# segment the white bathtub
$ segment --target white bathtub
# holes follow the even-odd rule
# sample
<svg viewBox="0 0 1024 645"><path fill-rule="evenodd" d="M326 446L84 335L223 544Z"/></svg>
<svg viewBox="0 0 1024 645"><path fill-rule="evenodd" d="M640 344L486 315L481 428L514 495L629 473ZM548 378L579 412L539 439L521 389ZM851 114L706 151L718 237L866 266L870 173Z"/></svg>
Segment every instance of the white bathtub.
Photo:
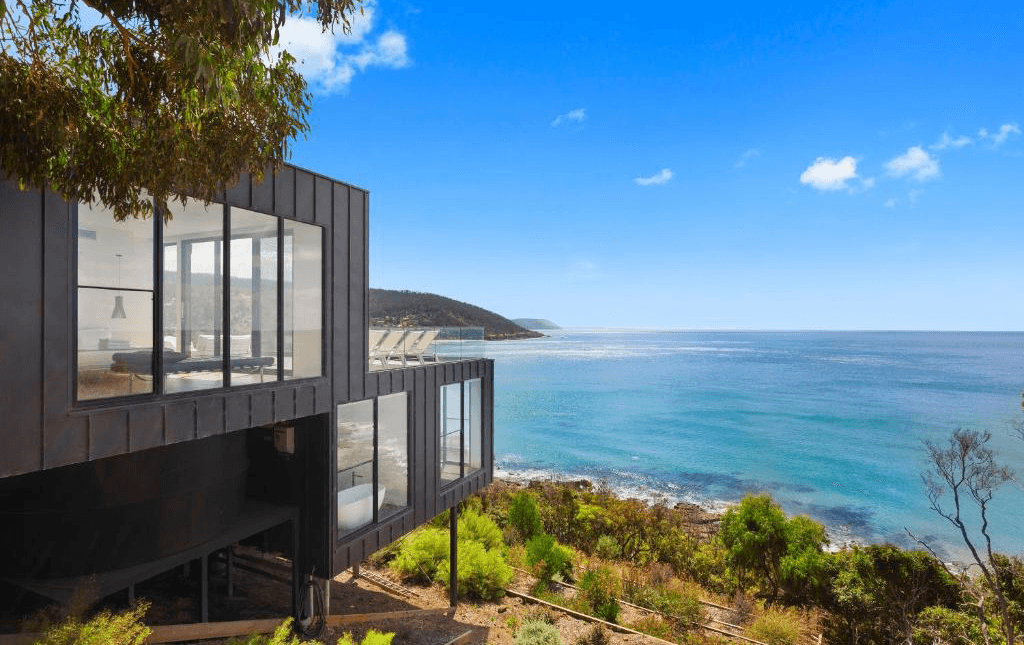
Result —
<svg viewBox="0 0 1024 645"><path fill-rule="evenodd" d="M344 533L368 524L372 521L373 511L371 504L372 490L372 484L361 484L337 492L337 523L339 532ZM382 505L386 491L382 485L377 494L377 506L379 510Z"/></svg>

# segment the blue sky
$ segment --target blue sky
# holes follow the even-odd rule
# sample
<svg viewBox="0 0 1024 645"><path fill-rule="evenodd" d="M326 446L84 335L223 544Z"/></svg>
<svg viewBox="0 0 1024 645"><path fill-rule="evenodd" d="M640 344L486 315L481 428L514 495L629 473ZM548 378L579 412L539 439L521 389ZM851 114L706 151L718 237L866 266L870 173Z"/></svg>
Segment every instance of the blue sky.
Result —
<svg viewBox="0 0 1024 645"><path fill-rule="evenodd" d="M539 7L462 2L428 3L380 0L367 5L351 36L325 35L294 18L284 33L315 91L311 133L295 143L292 162L371 190L371 286L430 291L480 305L510 317L545 317L565 326L672 328L1022 330L1024 126L1024 7L1018 3L975 7L930 3L730 4L560 2Z"/></svg>

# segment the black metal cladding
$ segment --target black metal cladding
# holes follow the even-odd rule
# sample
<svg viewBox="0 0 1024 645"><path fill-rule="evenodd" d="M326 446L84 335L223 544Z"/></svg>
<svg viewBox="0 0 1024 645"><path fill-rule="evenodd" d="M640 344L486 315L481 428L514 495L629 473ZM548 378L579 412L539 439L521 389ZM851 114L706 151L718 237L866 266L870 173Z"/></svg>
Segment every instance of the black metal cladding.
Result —
<svg viewBox="0 0 1024 645"><path fill-rule="evenodd" d="M154 393L75 403L76 369L75 242L71 226L76 207L52 193L19 190L15 182L3 179L0 183L0 213L9 226L3 240L0 274L4 276L4 301L0 347L0 418L4 418L3 440L8 448L0 452L0 477L6 477L248 428L259 422L267 423L331 411L333 400L331 381L335 351L325 351L321 377L223 388L207 391L162 395L158 377ZM226 204L321 226L327 241L337 221L347 232L349 212L333 212L333 204L327 204L331 217L325 217L325 205L315 203L318 194L334 202L334 195L356 193L366 202L363 190L291 167L285 173L267 174L262 182L253 182L247 174L223 195ZM161 226L155 226L154 270L161 275L163 255ZM162 347L161 315L154 315L154 348ZM330 307L324 304L323 328L325 343L331 336ZM332 253L323 253L325 275L332 275ZM161 314L162 293L154 293L154 314ZM161 351L154 351L155 374L161 374ZM218 303L218 315L225 316L224 303ZM162 280L155 280L155 290L162 289ZM344 337L348 336L347 321L343 319ZM352 299L364 307L365 297ZM219 328L228 322L217 320Z"/></svg>

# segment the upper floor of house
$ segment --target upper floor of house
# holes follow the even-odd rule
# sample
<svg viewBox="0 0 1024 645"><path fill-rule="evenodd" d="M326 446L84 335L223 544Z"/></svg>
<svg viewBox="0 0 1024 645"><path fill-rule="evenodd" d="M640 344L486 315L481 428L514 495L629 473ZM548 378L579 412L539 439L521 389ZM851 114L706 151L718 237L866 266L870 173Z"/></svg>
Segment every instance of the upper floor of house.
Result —
<svg viewBox="0 0 1024 645"><path fill-rule="evenodd" d="M427 377L439 391L443 385L491 375L489 363L460 360L446 363L429 345L438 341L434 330L393 333L368 328L368 192L288 164L257 182L246 174L213 203L171 201L169 216L117 222L105 206L70 203L47 191L20 191L14 181L0 181L0 211L6 226L0 241L0 295L0 417L5 418L0 478L43 470L325 413L335 414L339 406L400 391L413 392L419 366L433 364ZM464 359L461 348L450 355Z"/></svg>

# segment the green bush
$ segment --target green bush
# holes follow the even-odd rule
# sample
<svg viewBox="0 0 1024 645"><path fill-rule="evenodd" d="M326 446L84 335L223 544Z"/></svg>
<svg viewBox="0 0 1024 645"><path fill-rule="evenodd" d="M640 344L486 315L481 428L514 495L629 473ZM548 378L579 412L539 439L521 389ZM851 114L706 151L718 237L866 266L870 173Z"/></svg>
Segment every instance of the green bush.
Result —
<svg viewBox="0 0 1024 645"><path fill-rule="evenodd" d="M547 622L539 620L528 620L523 623L515 637L514 641L514 645L561 645L561 641L559 633L553 625Z"/></svg>
<svg viewBox="0 0 1024 645"><path fill-rule="evenodd" d="M700 601L697 589L691 586L680 589L663 586L645 587L636 589L628 598L630 602L659 612L671 617L684 629L690 628L693 623L703 623L705 619L704 607Z"/></svg>
<svg viewBox="0 0 1024 645"><path fill-rule="evenodd" d="M800 639L801 633L801 621L793 610L775 610L769 609L754 620L747 630L749 636L754 639L762 641L771 645L792 645Z"/></svg>
<svg viewBox="0 0 1024 645"><path fill-rule="evenodd" d="M579 583L580 598L586 605L593 615L609 622L615 622L619 616L620 606L617 599L621 592L621 582L615 572L608 567L601 566L587 571L582 577Z"/></svg>
<svg viewBox="0 0 1024 645"><path fill-rule="evenodd" d="M470 541L459 541L458 548L457 584L459 594L476 597L486 600L494 600L504 595L504 589L514 576L514 571L505 562L499 549L486 549L480 542ZM450 581L449 561L445 560L438 565L436 579L447 587Z"/></svg>
<svg viewBox="0 0 1024 645"><path fill-rule="evenodd" d="M504 546L504 542L501 530L491 518L471 508L467 508L459 518L458 527L458 533L459 541L474 541L483 545L486 550L499 549Z"/></svg>
<svg viewBox="0 0 1024 645"><path fill-rule="evenodd" d="M972 645L986 641L976 616L944 607L934 606L923 609L917 617L913 638L914 645L931 645L935 643L941 643L951 645ZM1001 642L993 626L988 635L990 642Z"/></svg>
<svg viewBox="0 0 1024 645"><path fill-rule="evenodd" d="M775 601L781 588L789 595L788 601L797 604L809 604L821 595L829 578L829 558L823 554L823 547L828 541L823 527L807 517L786 518L781 508L766 494L744 497L739 506L726 510L721 521L721 541L726 550L726 561L741 577L758 583L770 603Z"/></svg>
<svg viewBox="0 0 1024 645"><path fill-rule="evenodd" d="M513 526L519 535L521 540L525 542L544 532L544 528L539 510L533 497L528 491L522 490L512 498L508 513L509 524Z"/></svg>
<svg viewBox="0 0 1024 645"><path fill-rule="evenodd" d="M390 645L395 635L394 633L383 633L373 629L369 629L363 639L360 645ZM351 633L345 633L342 637L337 640L337 645L355 645Z"/></svg>
<svg viewBox="0 0 1024 645"><path fill-rule="evenodd" d="M450 545L448 532L434 527L428 526L415 532L404 540L395 559L390 562L390 569L403 577L417 579L427 584L435 578L439 566L448 559Z"/></svg>
<svg viewBox="0 0 1024 645"><path fill-rule="evenodd" d="M672 628L670 624L660 617L655 615L648 615L640 618L629 627L636 630L663 640L670 640L672 637Z"/></svg>
<svg viewBox="0 0 1024 645"><path fill-rule="evenodd" d="M530 539L526 545L526 561L540 581L545 584L549 583L557 576L564 576L570 574L572 563L572 552L566 547L559 545L553 536L546 534L540 534Z"/></svg>
<svg viewBox="0 0 1024 645"><path fill-rule="evenodd" d="M621 557L621 547L613 536L606 535L601 535L597 541L594 550L594 554L598 557L607 560L613 560Z"/></svg>
<svg viewBox="0 0 1024 645"><path fill-rule="evenodd" d="M108 611L104 611L84 623L75 617L69 618L46 629L34 645L142 645L152 631L141 621L149 606L147 602L140 602L136 607L120 614L112 614Z"/></svg>

